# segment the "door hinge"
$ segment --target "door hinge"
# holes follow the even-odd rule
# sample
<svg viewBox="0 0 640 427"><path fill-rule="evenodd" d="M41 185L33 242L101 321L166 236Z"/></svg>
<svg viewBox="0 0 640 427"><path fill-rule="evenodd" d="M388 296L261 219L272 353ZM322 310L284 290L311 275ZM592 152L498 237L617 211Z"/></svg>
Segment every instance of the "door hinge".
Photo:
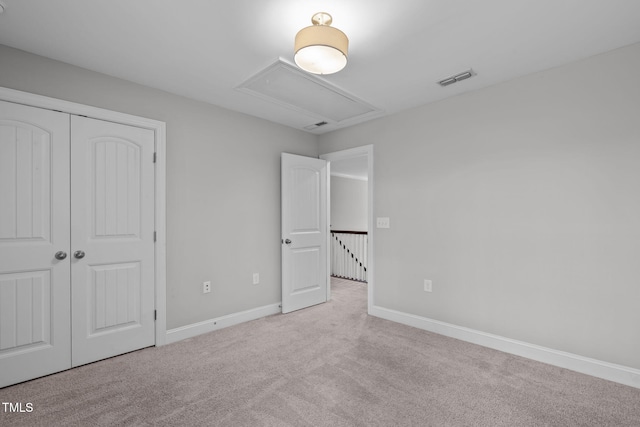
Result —
<svg viewBox="0 0 640 427"><path fill-rule="evenodd" d="M157 320L157 310L154 310L154 320Z"/></svg>
<svg viewBox="0 0 640 427"><path fill-rule="evenodd" d="M157 154L155 151L153 154L153 163L156 163L157 159Z"/></svg>
<svg viewBox="0 0 640 427"><path fill-rule="evenodd" d="M155 242L157 241L157 233L158 232L154 231L154 237L153 235L154 239L154 243Z"/></svg>

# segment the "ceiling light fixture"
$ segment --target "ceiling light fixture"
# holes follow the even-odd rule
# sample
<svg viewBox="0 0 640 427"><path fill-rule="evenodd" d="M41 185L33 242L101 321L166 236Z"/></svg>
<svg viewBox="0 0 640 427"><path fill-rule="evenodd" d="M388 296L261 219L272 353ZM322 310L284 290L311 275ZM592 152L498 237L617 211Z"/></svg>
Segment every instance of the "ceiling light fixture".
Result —
<svg viewBox="0 0 640 427"><path fill-rule="evenodd" d="M295 37L294 58L295 62L301 69L314 74L333 74L343 69L347 64L348 40L346 35L338 29L330 26L332 22L332 18L330 14L324 12L320 12L313 15L311 19L313 26L306 27L299 31Z"/></svg>

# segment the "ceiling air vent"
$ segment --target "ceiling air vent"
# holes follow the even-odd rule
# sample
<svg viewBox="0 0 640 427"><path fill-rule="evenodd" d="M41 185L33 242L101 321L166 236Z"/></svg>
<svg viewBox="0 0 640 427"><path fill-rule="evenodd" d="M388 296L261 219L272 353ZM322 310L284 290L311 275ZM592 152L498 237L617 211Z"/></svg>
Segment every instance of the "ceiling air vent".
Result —
<svg viewBox="0 0 640 427"><path fill-rule="evenodd" d="M324 121L323 121L307 126L304 127L305 130L312 130L317 128L328 124L328 122Z"/></svg>
<svg viewBox="0 0 640 427"><path fill-rule="evenodd" d="M443 87L456 83L460 81L465 80L477 74L471 69L468 70L463 72L446 78L437 83Z"/></svg>

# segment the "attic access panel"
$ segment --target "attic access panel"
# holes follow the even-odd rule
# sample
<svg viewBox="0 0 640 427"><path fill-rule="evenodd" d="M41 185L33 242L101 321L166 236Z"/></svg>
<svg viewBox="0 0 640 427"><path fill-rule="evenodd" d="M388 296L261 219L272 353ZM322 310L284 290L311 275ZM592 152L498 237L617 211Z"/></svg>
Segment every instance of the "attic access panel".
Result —
<svg viewBox="0 0 640 427"><path fill-rule="evenodd" d="M236 88L241 91L287 108L312 115L331 122L337 123L354 120L379 113L380 110L324 81L280 60L255 75Z"/></svg>

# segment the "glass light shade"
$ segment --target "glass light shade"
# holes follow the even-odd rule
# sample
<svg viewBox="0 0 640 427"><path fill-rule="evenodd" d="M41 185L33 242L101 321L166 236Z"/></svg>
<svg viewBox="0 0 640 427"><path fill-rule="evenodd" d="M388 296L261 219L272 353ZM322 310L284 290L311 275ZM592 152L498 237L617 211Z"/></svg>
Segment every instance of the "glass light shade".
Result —
<svg viewBox="0 0 640 427"><path fill-rule="evenodd" d="M341 70L347 65L348 37L341 31L328 25L315 25L304 28L298 32L295 39L294 58L296 64L305 71L316 74L331 74Z"/></svg>
<svg viewBox="0 0 640 427"><path fill-rule="evenodd" d="M320 45L313 45L300 49L295 55L295 62L299 67L308 72L316 74L330 74L335 73L341 70L346 66L347 58L342 52L332 47Z"/></svg>

